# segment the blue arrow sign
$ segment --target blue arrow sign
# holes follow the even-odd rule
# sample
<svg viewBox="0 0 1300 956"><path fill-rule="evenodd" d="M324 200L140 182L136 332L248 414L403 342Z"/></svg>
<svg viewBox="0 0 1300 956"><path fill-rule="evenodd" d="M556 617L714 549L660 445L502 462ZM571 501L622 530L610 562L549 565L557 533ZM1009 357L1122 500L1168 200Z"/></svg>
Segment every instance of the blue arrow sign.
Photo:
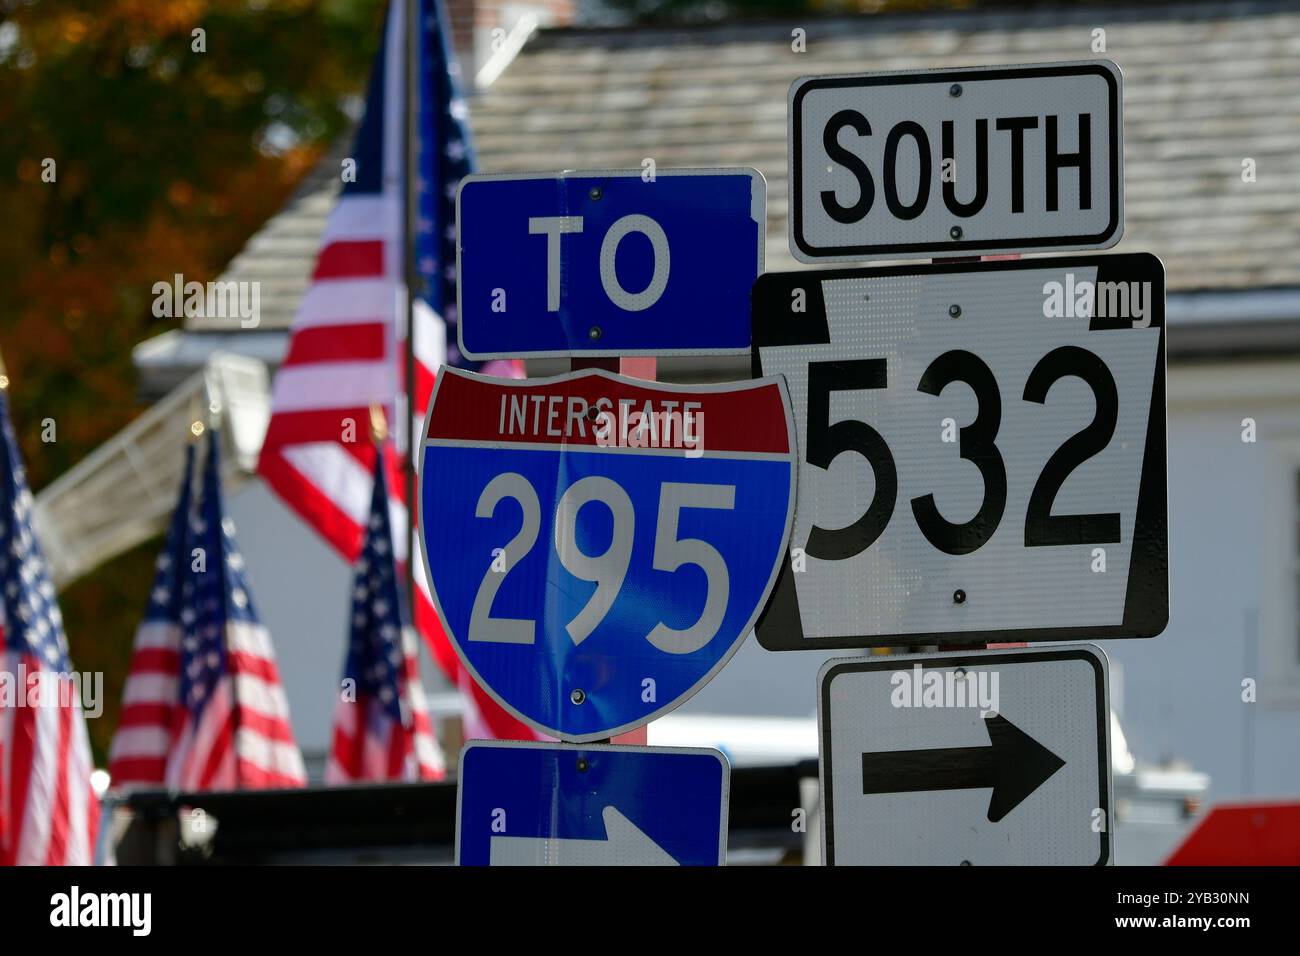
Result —
<svg viewBox="0 0 1300 956"><path fill-rule="evenodd" d="M712 678L747 636L772 587L786 552L795 483L794 438L784 380L772 378L707 386L681 386L641 381L594 370L529 380L492 378L445 367L437 378L421 454L421 533L432 596L441 622L466 667L502 706L543 733L580 744L631 730L676 707Z"/></svg>
<svg viewBox="0 0 1300 956"><path fill-rule="evenodd" d="M466 746L461 754L458 797L456 858L459 865L723 865L726 851L729 771L725 757L716 750L617 746L587 747L553 744L479 740Z"/></svg>
<svg viewBox="0 0 1300 956"><path fill-rule="evenodd" d="M459 346L468 358L603 356L742 353L750 344L749 292L763 265L766 184L760 172L751 168L636 170L469 176L463 181L457 197Z"/></svg>

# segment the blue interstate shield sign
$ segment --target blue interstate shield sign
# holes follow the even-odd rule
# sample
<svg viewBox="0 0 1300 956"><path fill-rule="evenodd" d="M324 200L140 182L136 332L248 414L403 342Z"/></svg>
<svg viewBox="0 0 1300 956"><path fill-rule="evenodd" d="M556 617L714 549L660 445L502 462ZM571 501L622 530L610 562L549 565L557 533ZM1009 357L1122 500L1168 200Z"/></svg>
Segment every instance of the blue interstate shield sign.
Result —
<svg viewBox="0 0 1300 956"><path fill-rule="evenodd" d="M760 172L751 168L632 170L469 176L462 183L457 198L459 346L471 359L576 355L604 356L743 353L750 345L749 292L762 269L767 186Z"/></svg>
<svg viewBox="0 0 1300 956"><path fill-rule="evenodd" d="M496 379L445 367L434 390L421 455L421 533L429 579L441 622L469 671L505 708L541 732L579 743L601 739L638 727L682 703L717 672L748 634L770 591L788 542L795 478L793 431L784 380L773 378L711 386L668 386L590 370L539 380Z"/></svg>
<svg viewBox="0 0 1300 956"><path fill-rule="evenodd" d="M493 741L472 743L462 750L459 775L456 860L461 865L682 865L713 866L725 863L729 774L727 761L717 750L615 746L584 747L571 745Z"/></svg>

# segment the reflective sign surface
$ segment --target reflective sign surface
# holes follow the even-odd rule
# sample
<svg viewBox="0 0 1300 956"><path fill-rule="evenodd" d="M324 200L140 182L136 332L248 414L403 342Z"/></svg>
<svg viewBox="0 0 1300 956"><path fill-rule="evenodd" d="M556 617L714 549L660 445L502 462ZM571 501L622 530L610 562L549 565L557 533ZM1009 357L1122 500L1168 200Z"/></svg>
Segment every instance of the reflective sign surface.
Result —
<svg viewBox="0 0 1300 956"><path fill-rule="evenodd" d="M421 531L432 590L442 622L468 669L507 709L542 732L575 741L597 740L638 726L682 702L712 677L745 638L769 593L788 540L795 481L792 427L784 385L778 378L713 386L669 386L592 371L534 380L492 379L446 367L440 376L431 407L421 461Z"/></svg>
<svg viewBox="0 0 1300 956"><path fill-rule="evenodd" d="M952 643L956 633L966 642L1067 640L1152 636L1163 630L1168 616L1163 268L1156 257L1143 254L765 275L755 284L755 367L764 374L782 374L788 383L798 432L800 475L790 558L757 634L770 649Z"/></svg>
<svg viewBox="0 0 1300 956"><path fill-rule="evenodd" d="M792 84L789 103L791 182L791 253L806 262L1044 250L1104 248L1118 242L1123 230L1121 73L1112 61L1100 59L1081 62L926 71L803 77Z"/></svg>

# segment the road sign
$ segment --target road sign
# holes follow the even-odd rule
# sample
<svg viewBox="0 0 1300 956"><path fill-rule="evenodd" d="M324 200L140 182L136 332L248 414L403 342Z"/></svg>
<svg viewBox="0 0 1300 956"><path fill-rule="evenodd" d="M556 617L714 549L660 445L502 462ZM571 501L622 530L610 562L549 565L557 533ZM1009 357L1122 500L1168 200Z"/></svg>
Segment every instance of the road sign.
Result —
<svg viewBox="0 0 1300 956"><path fill-rule="evenodd" d="M789 96L791 190L790 249L804 262L967 254L984 252L1105 248L1119 241L1123 228L1121 72L1112 61L1102 59L1076 62L944 70L804 77L793 82Z"/></svg>
<svg viewBox="0 0 1300 956"><path fill-rule="evenodd" d="M752 283L763 268L767 184L757 169L725 168L623 170L466 176L457 197L459 338L461 352L473 359L487 358L707 354L742 354L750 347L748 297Z"/></svg>
<svg viewBox="0 0 1300 956"><path fill-rule="evenodd" d="M820 669L818 682L824 857L827 864L918 865L1104 865L1111 857L1112 806L1109 749L1108 665L1103 651L1092 644L1046 649L907 655L830 660Z"/></svg>
<svg viewBox="0 0 1300 956"><path fill-rule="evenodd" d="M729 768L725 757L717 750L620 746L583 747L557 744L481 741L468 744L461 752L458 798L456 859L460 865L684 865L713 866L725 864L728 812Z"/></svg>
<svg viewBox="0 0 1300 956"><path fill-rule="evenodd" d="M543 379L495 379L444 367L435 386L421 457L421 532L428 573L440 619L467 668L504 707L543 733L578 742L602 739L639 727L690 697L724 665L750 630L772 586L788 541L794 493L793 427L784 383L777 378L704 386L670 386L589 370Z"/></svg>
<svg viewBox="0 0 1300 956"><path fill-rule="evenodd" d="M757 631L760 643L772 650L919 644L1046 641L1155 636L1168 619L1164 301L1163 266L1153 255L1137 254L763 275L754 287L754 372L784 375L791 393L801 458L791 555Z"/></svg>

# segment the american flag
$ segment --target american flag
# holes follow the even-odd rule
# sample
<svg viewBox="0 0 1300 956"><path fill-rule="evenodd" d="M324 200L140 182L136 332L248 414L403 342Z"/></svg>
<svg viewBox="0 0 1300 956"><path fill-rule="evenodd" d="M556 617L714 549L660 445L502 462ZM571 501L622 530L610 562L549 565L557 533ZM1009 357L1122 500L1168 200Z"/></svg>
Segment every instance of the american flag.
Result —
<svg viewBox="0 0 1300 956"><path fill-rule="evenodd" d="M269 633L258 620L230 519L225 515L219 476L219 431L211 429L203 475L201 500L190 527L191 565L183 583L177 720L165 773L166 785L189 791L305 786L306 778L302 757L291 730L287 699L282 687Z"/></svg>
<svg viewBox="0 0 1300 956"><path fill-rule="evenodd" d="M77 681L73 680L66 639L55 592L31 524L32 501L9 416L7 395L0 391L0 590L0 710L0 864L83 865L92 863L99 819L99 803L91 787L92 757Z"/></svg>
<svg viewBox="0 0 1300 956"><path fill-rule="evenodd" d="M271 417L258 469L269 485L351 563L358 557L370 511L376 451L364 432L371 405L383 408L389 421L404 422L406 349L403 268L405 165L403 156L405 1L393 0L371 78L365 113L353 146L354 176L345 175L341 197L327 222L313 278L294 320L287 354L274 380ZM455 348L455 196L458 183L474 166L465 102L457 91L457 68L447 46L448 31L436 0L420 0L419 87L414 254L422 285L414 299L413 365L410 402L415 434L420 436L437 369L445 362L472 369ZM531 739L536 734L497 705L463 668L438 621L419 555L413 565L416 587L415 624L442 670L463 692L466 704L465 724L468 736ZM389 505L398 567L406 566L408 517L405 482L397 480ZM493 363L482 371L500 375L521 375L518 363Z"/></svg>
<svg viewBox="0 0 1300 956"><path fill-rule="evenodd" d="M167 760L179 711L179 671L182 600L191 562L189 535L192 506L192 486L196 446L191 444L186 447L183 477L177 503L162 549L155 562L155 573L142 623L136 633L133 654L122 698L122 709L110 752L109 771L113 787L163 785Z"/></svg>
<svg viewBox="0 0 1300 956"><path fill-rule="evenodd" d="M436 780L445 777L445 763L433 731L419 675L414 637L405 624L405 607L394 558L385 467L391 456L377 455L371 509L360 557L355 568L350 639L343 672L344 681L335 710L332 749L326 769L326 782L334 785L359 781Z"/></svg>

